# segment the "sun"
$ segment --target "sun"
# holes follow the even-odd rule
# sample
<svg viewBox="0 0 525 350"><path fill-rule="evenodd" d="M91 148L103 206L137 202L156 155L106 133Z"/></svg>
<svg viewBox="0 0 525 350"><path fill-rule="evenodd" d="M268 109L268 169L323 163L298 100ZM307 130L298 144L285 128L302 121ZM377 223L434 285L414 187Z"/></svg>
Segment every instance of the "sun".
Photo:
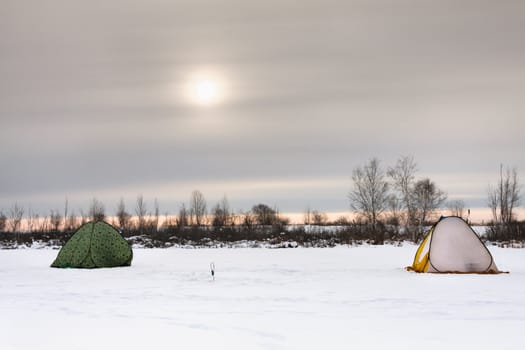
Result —
<svg viewBox="0 0 525 350"><path fill-rule="evenodd" d="M187 98L192 104L200 106L214 106L224 102L226 95L225 79L217 73L205 72L200 72L192 75L187 84L186 93Z"/></svg>
<svg viewBox="0 0 525 350"><path fill-rule="evenodd" d="M217 82L211 79L201 79L203 80L196 81L195 84L193 93L195 101L200 104L208 105L209 104L213 104L217 102L219 98L219 87Z"/></svg>

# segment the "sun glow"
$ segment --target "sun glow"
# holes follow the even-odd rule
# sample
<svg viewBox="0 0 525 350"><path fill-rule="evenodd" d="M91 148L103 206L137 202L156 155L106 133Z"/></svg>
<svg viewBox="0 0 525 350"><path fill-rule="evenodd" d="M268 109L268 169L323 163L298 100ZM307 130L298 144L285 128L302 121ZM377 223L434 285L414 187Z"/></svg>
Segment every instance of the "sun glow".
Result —
<svg viewBox="0 0 525 350"><path fill-rule="evenodd" d="M188 81L186 91L187 99L193 104L201 106L212 106L220 104L225 100L226 92L225 79L216 73L203 72L193 74Z"/></svg>

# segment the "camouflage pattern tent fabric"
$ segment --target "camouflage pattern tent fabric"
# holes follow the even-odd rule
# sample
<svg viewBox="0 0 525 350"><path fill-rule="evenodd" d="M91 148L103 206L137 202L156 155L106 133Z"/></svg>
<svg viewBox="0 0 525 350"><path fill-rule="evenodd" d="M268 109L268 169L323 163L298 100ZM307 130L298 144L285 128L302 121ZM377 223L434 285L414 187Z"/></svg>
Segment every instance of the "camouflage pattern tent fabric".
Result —
<svg viewBox="0 0 525 350"><path fill-rule="evenodd" d="M61 249L57 257L51 266L62 268L94 268L107 267L130 266L133 254L131 248L128 243L113 226L102 221L89 222L80 227Z"/></svg>

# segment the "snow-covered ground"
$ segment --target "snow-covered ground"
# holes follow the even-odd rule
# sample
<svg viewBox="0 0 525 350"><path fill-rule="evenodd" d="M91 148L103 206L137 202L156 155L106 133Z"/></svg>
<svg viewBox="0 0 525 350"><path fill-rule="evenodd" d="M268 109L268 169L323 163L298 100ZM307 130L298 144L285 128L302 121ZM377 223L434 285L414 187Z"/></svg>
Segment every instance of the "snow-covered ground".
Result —
<svg viewBox="0 0 525 350"><path fill-rule="evenodd" d="M403 247L381 246L293 249L136 249L132 267L86 270L48 268L58 252L50 249L0 250L0 349L56 350L131 349L374 349L523 349L525 322L525 249L490 248L500 269L511 270L511 274L491 275L438 275L409 273L402 268L411 263L416 247L408 244ZM216 267L216 281L211 280L209 265L213 261Z"/></svg>

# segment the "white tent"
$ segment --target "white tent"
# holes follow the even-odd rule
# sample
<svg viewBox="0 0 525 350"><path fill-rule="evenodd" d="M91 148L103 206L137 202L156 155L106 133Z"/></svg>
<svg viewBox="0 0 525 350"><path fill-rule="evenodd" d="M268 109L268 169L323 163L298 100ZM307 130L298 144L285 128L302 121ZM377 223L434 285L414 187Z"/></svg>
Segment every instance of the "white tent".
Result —
<svg viewBox="0 0 525 350"><path fill-rule="evenodd" d="M412 265L407 269L418 272L447 273L500 273L495 263L491 254L479 237L463 219L458 217L442 217L429 231L417 251Z"/></svg>

